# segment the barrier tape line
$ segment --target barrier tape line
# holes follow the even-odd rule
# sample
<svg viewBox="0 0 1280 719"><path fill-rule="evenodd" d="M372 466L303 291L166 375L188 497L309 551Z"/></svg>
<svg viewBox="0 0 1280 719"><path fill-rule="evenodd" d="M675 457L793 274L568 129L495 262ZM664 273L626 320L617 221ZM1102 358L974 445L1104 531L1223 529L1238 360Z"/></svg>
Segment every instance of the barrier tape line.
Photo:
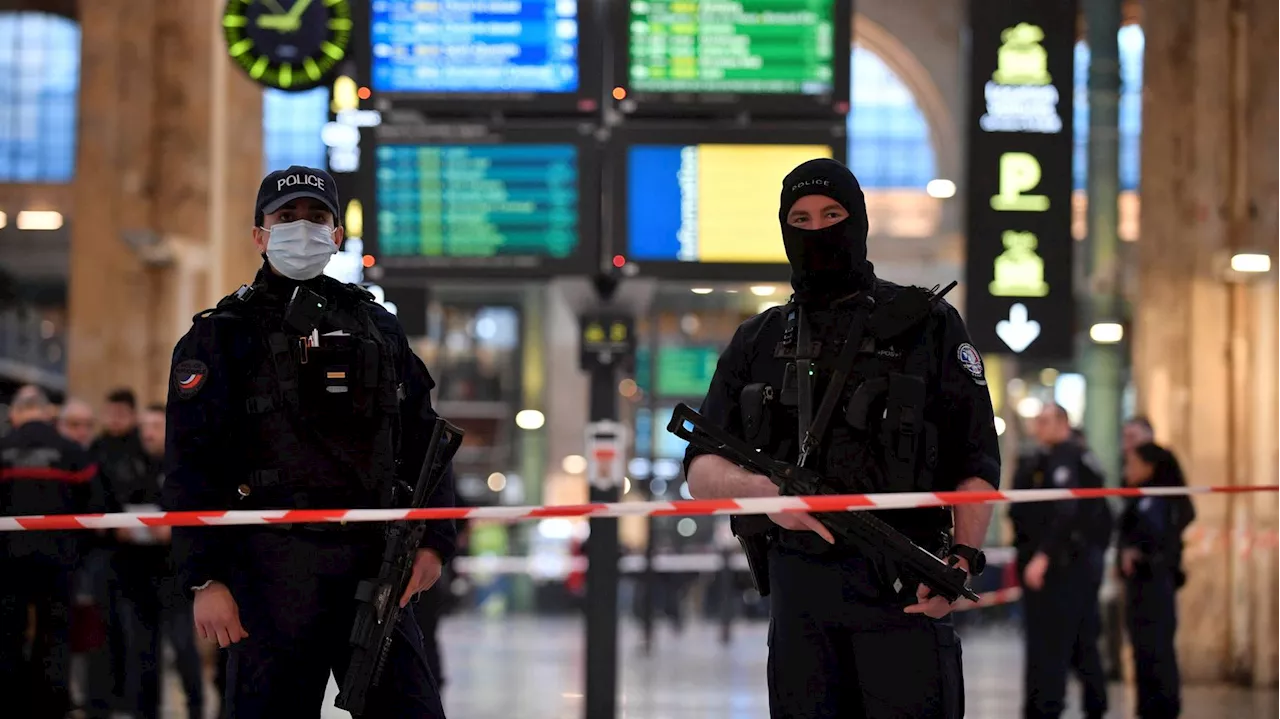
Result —
<svg viewBox="0 0 1280 719"><path fill-rule="evenodd" d="M227 526L265 524L382 522L403 520L482 519L513 521L552 518L588 518L642 516L693 516L787 512L827 512L917 508L977 504L993 504L1126 497L1277 492L1280 486L1245 486L1067 489L915 493L900 493L608 503L548 506L510 506L459 508L391 509L217 510L0 517L0 531L78 530L167 526Z"/></svg>

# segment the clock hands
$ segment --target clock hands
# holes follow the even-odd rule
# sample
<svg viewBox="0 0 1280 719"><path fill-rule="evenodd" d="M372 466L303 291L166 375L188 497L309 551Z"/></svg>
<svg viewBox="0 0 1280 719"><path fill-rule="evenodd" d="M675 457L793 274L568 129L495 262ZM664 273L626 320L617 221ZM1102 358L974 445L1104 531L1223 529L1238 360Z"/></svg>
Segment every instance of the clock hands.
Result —
<svg viewBox="0 0 1280 719"><path fill-rule="evenodd" d="M287 11L279 4L278 0L263 0L263 4L268 4L272 6L278 14L283 15L287 14Z"/></svg>
<svg viewBox="0 0 1280 719"><path fill-rule="evenodd" d="M256 23L259 28L284 32L296 32L301 24L301 15L314 0L295 0L294 4L287 13L282 14L258 16ZM272 2L278 7L278 3Z"/></svg>

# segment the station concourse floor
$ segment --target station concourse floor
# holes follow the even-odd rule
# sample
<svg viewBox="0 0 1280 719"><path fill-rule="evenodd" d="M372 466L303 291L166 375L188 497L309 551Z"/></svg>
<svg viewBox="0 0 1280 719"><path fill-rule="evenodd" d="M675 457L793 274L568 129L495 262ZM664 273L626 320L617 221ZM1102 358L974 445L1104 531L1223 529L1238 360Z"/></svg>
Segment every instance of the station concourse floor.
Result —
<svg viewBox="0 0 1280 719"><path fill-rule="evenodd" d="M446 617L440 626L446 673L445 702L449 719L582 719L583 665L583 623L576 619L524 617L496 619L457 615ZM765 622L737 622L730 645L720 645L717 625L691 622L682 634L675 634L665 622L658 622L652 656L641 655L639 625L625 620L620 630L618 719L767 719ZM1022 651L1020 636L1010 629L970 628L962 632L968 719L1020 719ZM1280 695L1275 689L1259 690L1228 686L1184 686L1183 719L1276 719ZM1110 719L1132 718L1133 688L1112 684ZM168 672L165 719L182 717L180 690L176 677ZM1072 682L1069 686L1069 708L1062 719L1080 718L1078 687ZM351 716L331 707L337 688L331 679L324 719Z"/></svg>

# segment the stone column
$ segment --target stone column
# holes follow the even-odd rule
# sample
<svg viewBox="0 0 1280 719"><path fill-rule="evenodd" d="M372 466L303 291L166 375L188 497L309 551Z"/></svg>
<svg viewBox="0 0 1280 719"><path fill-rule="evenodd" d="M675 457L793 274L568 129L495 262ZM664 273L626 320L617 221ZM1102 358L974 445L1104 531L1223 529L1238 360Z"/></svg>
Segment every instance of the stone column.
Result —
<svg viewBox="0 0 1280 719"><path fill-rule="evenodd" d="M261 173L261 90L232 66L222 49L219 0L81 0L82 56L79 143L69 271L70 348L68 378L71 391L97 402L112 386L133 386L142 402L165 399L169 359L174 343L189 328L190 316L249 279L259 262L249 240L254 196Z"/></svg>
<svg viewBox="0 0 1280 719"><path fill-rule="evenodd" d="M1276 288L1274 272L1249 284L1232 284L1223 270L1230 255L1253 244L1275 256L1277 226L1276 49L1277 6L1272 0L1149 0L1145 15L1146 47L1142 159L1142 232L1138 254L1138 287L1133 289L1134 371L1140 410L1151 416L1159 441L1177 452L1191 485L1268 485L1277 484L1277 425ZM1180 592L1179 655L1186 681L1232 680L1261 685L1275 684L1277 659L1276 548L1254 540L1276 529L1277 502L1274 494L1196 499L1198 540L1187 548L1188 585Z"/></svg>

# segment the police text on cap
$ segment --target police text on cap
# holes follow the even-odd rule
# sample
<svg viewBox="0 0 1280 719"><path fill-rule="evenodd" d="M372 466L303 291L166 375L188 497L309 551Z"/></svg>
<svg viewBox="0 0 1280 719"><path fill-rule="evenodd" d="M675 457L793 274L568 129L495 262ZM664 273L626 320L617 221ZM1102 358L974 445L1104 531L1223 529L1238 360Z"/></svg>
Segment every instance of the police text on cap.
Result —
<svg viewBox="0 0 1280 719"><path fill-rule="evenodd" d="M277 181L277 192L287 187L303 184L316 187L322 191L325 189L323 179L315 175L305 174L293 174L282 178Z"/></svg>

